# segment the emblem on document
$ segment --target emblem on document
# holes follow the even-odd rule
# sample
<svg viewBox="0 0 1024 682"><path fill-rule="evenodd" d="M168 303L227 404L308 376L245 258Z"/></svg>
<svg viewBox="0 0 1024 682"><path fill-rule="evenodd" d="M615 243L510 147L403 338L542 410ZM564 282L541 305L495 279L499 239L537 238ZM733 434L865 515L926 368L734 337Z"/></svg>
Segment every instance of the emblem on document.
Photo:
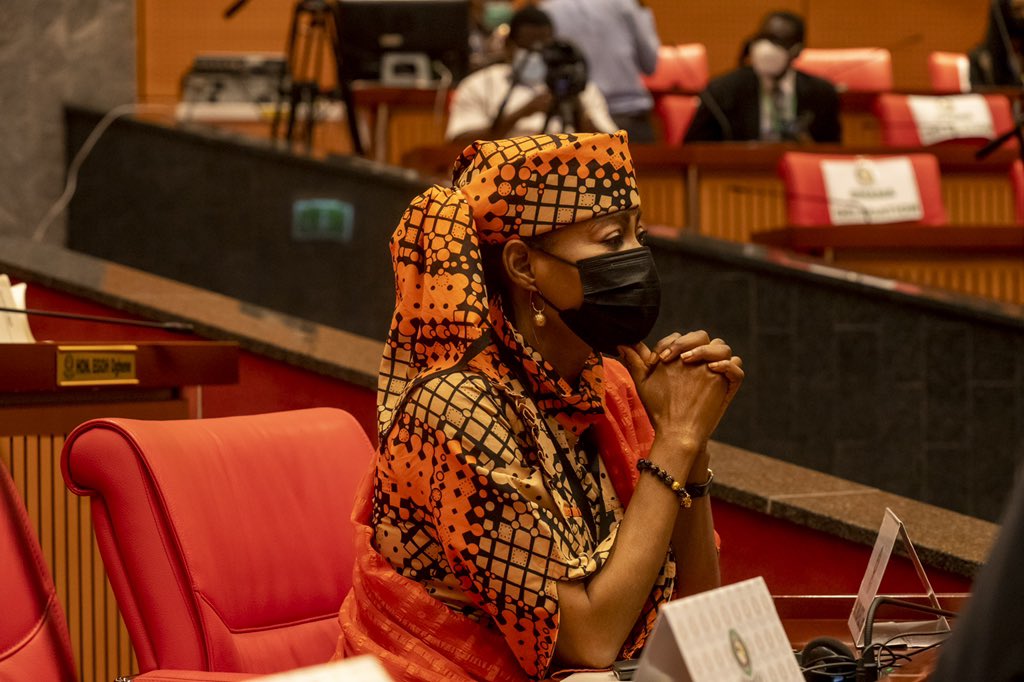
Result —
<svg viewBox="0 0 1024 682"><path fill-rule="evenodd" d="M747 676L752 676L752 665L746 644L735 629L729 629L730 647L736 661L739 666Z"/></svg>
<svg viewBox="0 0 1024 682"><path fill-rule="evenodd" d="M859 161L856 166L855 171L855 178L858 183L863 186L870 186L875 184L876 180L876 176L874 171L869 162L863 161Z"/></svg>

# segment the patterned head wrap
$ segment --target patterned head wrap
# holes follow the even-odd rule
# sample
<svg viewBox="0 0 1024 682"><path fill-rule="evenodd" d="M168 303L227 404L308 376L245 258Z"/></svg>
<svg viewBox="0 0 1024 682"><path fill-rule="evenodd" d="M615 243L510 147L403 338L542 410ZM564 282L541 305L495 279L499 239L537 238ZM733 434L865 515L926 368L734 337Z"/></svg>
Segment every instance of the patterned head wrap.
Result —
<svg viewBox="0 0 1024 682"><path fill-rule="evenodd" d="M414 199L406 210L390 241L396 288L396 305L380 368L378 387L378 425L382 443L413 381L453 367L463 359L477 341L486 340L492 306L484 278L480 244L501 245L512 239L535 237L568 225L641 205L625 131L612 134L533 135L505 140L475 142L465 149L453 168L453 188L433 186Z"/></svg>

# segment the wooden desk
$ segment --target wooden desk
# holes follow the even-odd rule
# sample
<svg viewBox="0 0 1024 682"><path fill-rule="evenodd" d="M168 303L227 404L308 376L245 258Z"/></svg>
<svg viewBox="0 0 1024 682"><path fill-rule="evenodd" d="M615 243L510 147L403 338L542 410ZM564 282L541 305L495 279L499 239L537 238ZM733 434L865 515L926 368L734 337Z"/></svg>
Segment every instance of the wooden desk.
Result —
<svg viewBox="0 0 1024 682"><path fill-rule="evenodd" d="M780 596L773 596L774 604L794 650L802 650L810 640L823 636L833 637L854 648L847 623L856 598L854 595L818 595ZM937 658L937 649L924 651L911 662L900 667L884 679L899 679L914 680L923 679ZM881 607L877 614L880 621L915 620L928 620L930 616L910 610L904 610L894 607ZM967 602L968 594L937 594L942 608L959 612ZM899 599L917 604L928 605L927 599L918 595L898 595Z"/></svg>
<svg viewBox="0 0 1024 682"><path fill-rule="evenodd" d="M821 256L840 267L884 278L925 286L930 286L1016 304L1024 304L1024 227L1007 226L933 227L897 225L861 226L790 227L753 234L753 241L802 253Z"/></svg>
<svg viewBox="0 0 1024 682"><path fill-rule="evenodd" d="M182 389L189 385L238 383L238 344L225 342L180 341L102 344L94 341L81 343L6 344L0 347L0 461L8 468L26 506L67 618L81 682L108 682L118 676L138 669L93 537L88 498L73 496L65 488L60 467L60 454L67 432L88 419L111 416L148 419L188 418L189 406ZM101 360L111 351L89 351L85 348L116 348L133 358L136 371L122 374L114 383L61 385L59 378L60 362L69 357L84 361ZM77 378L89 381L80 373Z"/></svg>
<svg viewBox="0 0 1024 682"><path fill-rule="evenodd" d="M695 143L676 148L653 145L631 145L643 203L645 222L686 228L709 236L740 242L749 242L753 234L786 225L785 190L776 170L783 152L796 150L835 154L891 154L925 152L937 156L943 175L943 199L953 225L1013 225L1015 220L1013 194L1008 171L1018 157L1013 150L1000 150L983 161L974 160L975 147L954 145L907 149L902 148L748 143ZM402 164L436 177L446 177L461 148L456 144L412 149L402 157Z"/></svg>

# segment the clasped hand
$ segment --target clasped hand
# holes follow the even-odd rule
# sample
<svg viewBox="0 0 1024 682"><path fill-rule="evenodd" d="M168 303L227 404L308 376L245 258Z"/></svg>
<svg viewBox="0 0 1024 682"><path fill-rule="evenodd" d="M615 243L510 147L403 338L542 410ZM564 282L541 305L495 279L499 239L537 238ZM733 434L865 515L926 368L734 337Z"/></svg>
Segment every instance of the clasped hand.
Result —
<svg viewBox="0 0 1024 682"><path fill-rule="evenodd" d="M744 377L741 358L733 354L731 347L721 339L711 339L704 330L684 334L674 333L660 340L653 349L642 343L619 349L624 363L631 374L643 403L659 437L676 440L685 446L702 451L741 385Z"/></svg>

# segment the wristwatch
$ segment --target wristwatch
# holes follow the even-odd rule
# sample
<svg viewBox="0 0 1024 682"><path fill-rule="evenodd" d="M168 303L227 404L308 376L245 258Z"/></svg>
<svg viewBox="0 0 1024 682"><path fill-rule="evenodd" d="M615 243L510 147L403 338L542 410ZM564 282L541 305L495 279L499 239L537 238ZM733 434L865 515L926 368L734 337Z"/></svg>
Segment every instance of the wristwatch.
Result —
<svg viewBox="0 0 1024 682"><path fill-rule="evenodd" d="M709 468L707 469L708 475L707 480L701 484L686 484L684 488L687 494L692 498L698 498L706 496L710 490L714 476L713 469Z"/></svg>

